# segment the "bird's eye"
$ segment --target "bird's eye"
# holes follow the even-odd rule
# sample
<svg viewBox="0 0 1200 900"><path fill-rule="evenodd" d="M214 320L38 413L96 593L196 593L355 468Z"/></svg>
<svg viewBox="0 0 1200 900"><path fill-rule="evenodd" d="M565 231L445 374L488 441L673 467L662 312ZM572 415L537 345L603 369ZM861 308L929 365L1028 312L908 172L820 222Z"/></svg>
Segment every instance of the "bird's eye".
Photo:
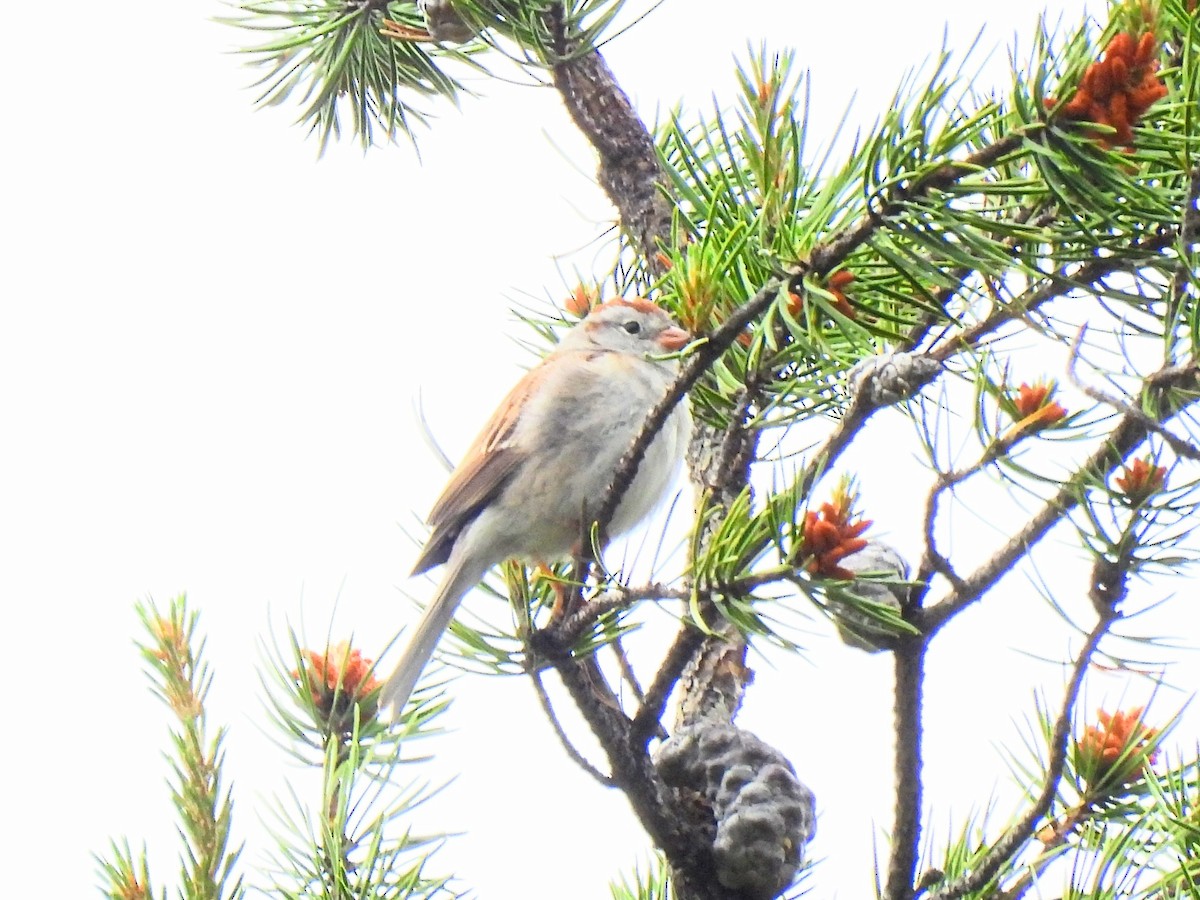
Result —
<svg viewBox="0 0 1200 900"><path fill-rule="evenodd" d="M631 320L624 323L623 327L626 332L632 335L637 334L641 331L641 326L639 322Z"/></svg>

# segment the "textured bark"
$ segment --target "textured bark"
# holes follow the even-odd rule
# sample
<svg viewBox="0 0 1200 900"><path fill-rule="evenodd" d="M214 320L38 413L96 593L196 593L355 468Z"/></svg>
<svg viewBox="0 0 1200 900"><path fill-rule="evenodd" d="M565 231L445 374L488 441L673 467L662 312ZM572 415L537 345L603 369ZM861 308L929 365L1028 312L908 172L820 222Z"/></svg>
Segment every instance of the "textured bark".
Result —
<svg viewBox="0 0 1200 900"><path fill-rule="evenodd" d="M664 181L653 140L599 52L591 52L559 62L552 70L553 80L573 120L599 154L598 181L618 211L620 224L635 241L653 268L661 268L655 253L670 241L672 207L663 190Z"/></svg>
<svg viewBox="0 0 1200 900"><path fill-rule="evenodd" d="M893 830L884 897L888 900L907 900L912 897L918 857L922 807L922 757L923 741L922 704L927 644L923 638L909 638L894 652L895 686L894 709L896 738L895 755L896 801Z"/></svg>

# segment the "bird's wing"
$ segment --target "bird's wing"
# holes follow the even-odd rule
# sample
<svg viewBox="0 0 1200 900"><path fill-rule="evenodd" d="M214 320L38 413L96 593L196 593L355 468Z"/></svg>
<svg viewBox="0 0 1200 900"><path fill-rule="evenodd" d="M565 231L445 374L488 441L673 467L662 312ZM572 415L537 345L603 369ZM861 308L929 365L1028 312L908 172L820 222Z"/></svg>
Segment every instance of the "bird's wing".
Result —
<svg viewBox="0 0 1200 900"><path fill-rule="evenodd" d="M446 560L459 534L500 491L525 455L513 442L523 408L531 395L546 377L549 366L544 362L526 374L508 394L476 438L450 479L426 520L433 530L417 561L413 574L418 574Z"/></svg>

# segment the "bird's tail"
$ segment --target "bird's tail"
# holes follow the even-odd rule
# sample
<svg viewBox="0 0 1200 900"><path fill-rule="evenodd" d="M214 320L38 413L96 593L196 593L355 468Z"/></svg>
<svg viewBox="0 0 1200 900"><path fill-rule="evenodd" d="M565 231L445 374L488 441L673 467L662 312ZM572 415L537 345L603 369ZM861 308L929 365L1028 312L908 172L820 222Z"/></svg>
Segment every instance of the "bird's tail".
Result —
<svg viewBox="0 0 1200 900"><path fill-rule="evenodd" d="M432 656L441 636L447 629L464 595L481 580L486 570L479 571L474 568L465 572L461 563L451 558L436 594L424 610L411 635L396 668L384 684L380 697L380 706L390 706L393 721L399 718L423 670Z"/></svg>

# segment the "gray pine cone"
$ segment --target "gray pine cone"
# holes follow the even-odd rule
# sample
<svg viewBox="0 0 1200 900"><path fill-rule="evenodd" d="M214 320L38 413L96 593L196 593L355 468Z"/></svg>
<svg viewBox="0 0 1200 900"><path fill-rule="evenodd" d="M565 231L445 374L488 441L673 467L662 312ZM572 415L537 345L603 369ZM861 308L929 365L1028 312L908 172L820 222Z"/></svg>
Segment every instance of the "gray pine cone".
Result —
<svg viewBox="0 0 1200 900"><path fill-rule="evenodd" d="M874 653L888 648L894 632L868 615L831 596L827 602L843 642L850 646ZM861 550L842 559L839 565L855 573L884 573L904 580L908 575L908 565L895 549L881 542L871 541ZM847 590L862 599L898 610L907 589L905 586L883 584L859 579L850 584Z"/></svg>
<svg viewBox="0 0 1200 900"><path fill-rule="evenodd" d="M941 370L942 364L938 360L923 354L904 352L894 352L879 356L870 356L860 361L851 368L847 379L851 392L860 402L864 401L874 407L888 406L912 396Z"/></svg>
<svg viewBox="0 0 1200 900"><path fill-rule="evenodd" d="M815 833L815 802L811 791L798 780L788 759L754 735L727 724L702 722L681 730L661 745L656 761L659 774L669 785L701 793L711 805L716 829L712 852L721 884L756 900L769 900L781 894L794 880L803 859L803 847Z"/></svg>

